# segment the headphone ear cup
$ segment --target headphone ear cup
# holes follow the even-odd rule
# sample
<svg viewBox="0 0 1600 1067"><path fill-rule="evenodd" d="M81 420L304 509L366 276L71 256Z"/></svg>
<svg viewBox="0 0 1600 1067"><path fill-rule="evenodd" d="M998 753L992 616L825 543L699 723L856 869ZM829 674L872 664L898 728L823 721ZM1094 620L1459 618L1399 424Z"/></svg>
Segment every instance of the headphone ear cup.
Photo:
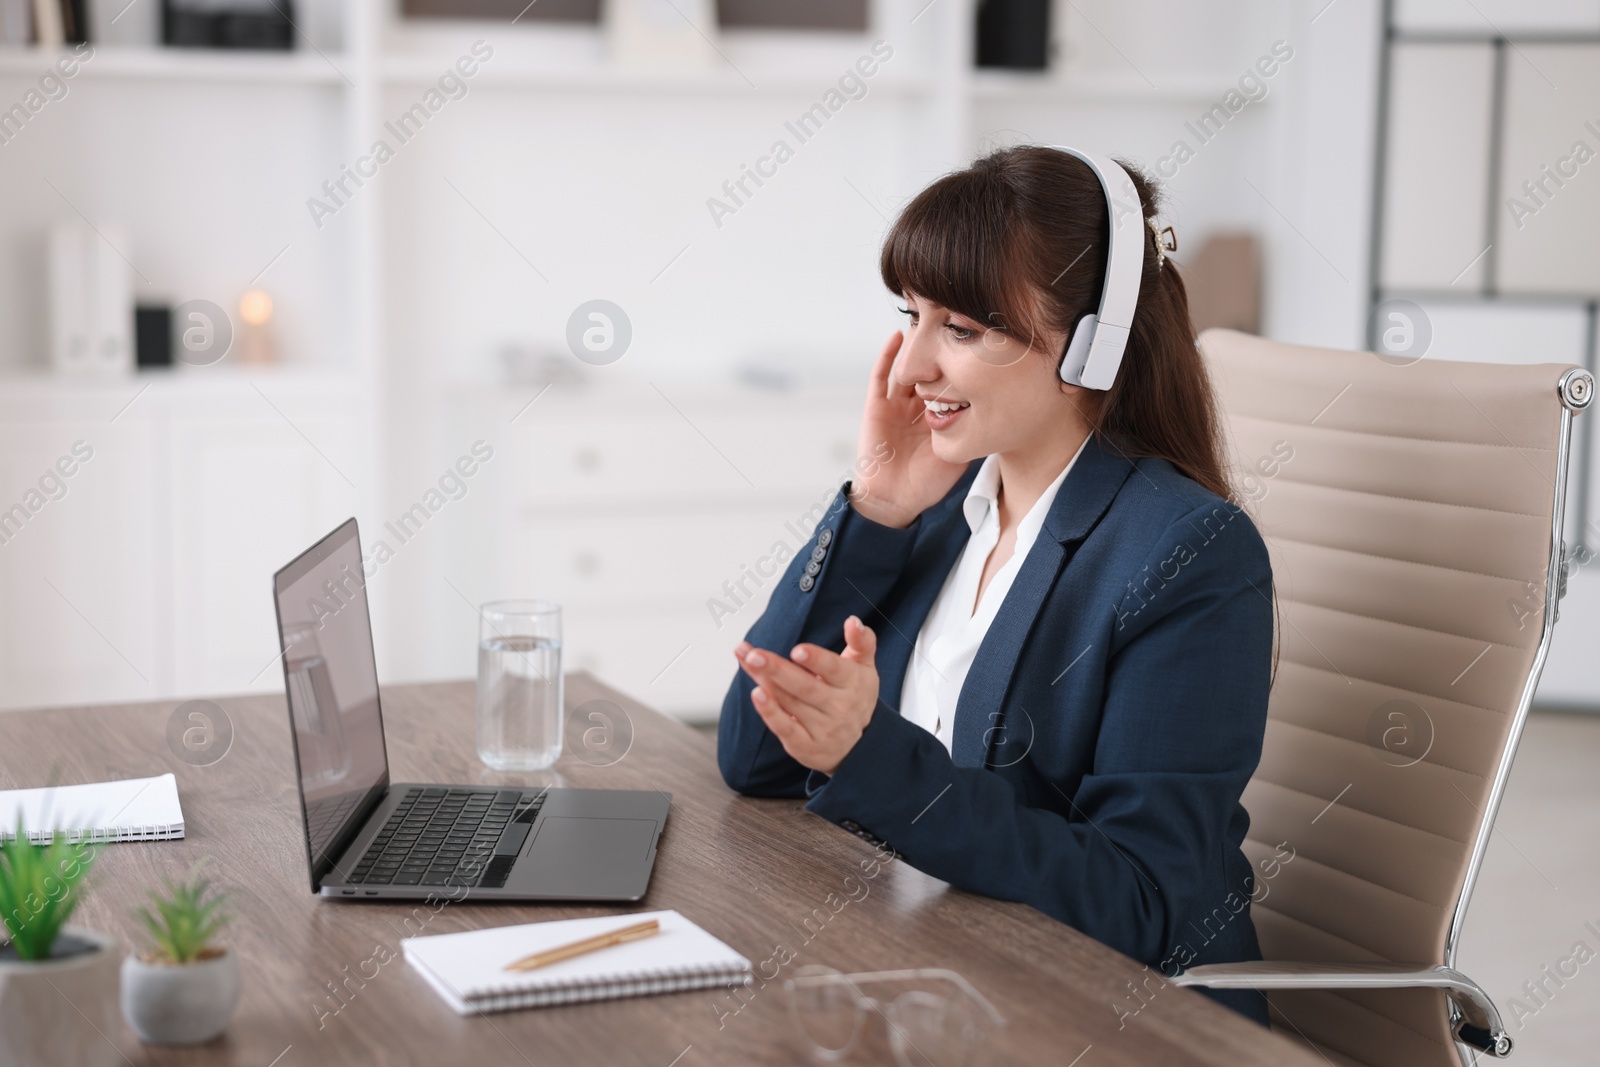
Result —
<svg viewBox="0 0 1600 1067"><path fill-rule="evenodd" d="M1082 385L1081 378L1094 338L1098 323L1098 316L1092 312L1083 316L1076 325L1067 346L1059 368L1059 377L1065 384Z"/></svg>

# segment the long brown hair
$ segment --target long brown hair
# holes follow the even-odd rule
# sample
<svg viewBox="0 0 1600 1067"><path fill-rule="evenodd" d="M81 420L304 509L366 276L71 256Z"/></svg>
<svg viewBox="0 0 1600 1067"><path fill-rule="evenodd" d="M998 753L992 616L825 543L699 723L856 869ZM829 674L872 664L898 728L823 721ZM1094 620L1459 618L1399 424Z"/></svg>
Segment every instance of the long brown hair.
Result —
<svg viewBox="0 0 1600 1067"><path fill-rule="evenodd" d="M881 252L880 271L884 284L895 294L913 293L1033 345L1043 332L1066 336L1079 319L1096 309L1106 267L1110 221L1107 199L1098 178L1085 162L1057 150L1034 145L1001 149L933 183L914 198L893 225ZM1085 391L1077 402L1090 425L1124 455L1165 458L1188 477L1224 499L1232 499L1218 412L1208 374L1198 351L1184 285L1173 264L1160 265L1153 231L1145 224L1143 270L1137 307L1120 371L1109 392ZM1146 220L1158 213L1161 189L1134 165L1118 159L1133 180ZM1057 366L1065 351L1050 353Z"/></svg>

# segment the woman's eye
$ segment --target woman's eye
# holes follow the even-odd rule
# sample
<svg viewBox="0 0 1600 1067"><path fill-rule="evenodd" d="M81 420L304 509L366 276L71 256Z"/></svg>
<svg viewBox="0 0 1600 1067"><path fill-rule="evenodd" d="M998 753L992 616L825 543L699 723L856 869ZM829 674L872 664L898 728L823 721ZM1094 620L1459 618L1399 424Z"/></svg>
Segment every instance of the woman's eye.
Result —
<svg viewBox="0 0 1600 1067"><path fill-rule="evenodd" d="M913 325L917 324L919 317L918 312L914 310L904 307L898 309L901 313L909 316L910 321Z"/></svg>
<svg viewBox="0 0 1600 1067"><path fill-rule="evenodd" d="M953 323L947 323L946 327L958 341L970 341L975 335L975 331L958 325Z"/></svg>

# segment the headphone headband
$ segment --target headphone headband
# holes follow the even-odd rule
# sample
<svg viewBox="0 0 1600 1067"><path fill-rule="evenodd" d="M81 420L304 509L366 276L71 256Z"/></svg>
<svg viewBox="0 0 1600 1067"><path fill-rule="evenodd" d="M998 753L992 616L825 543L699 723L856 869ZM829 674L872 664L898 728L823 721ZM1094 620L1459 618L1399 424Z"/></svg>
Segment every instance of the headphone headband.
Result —
<svg viewBox="0 0 1600 1067"><path fill-rule="evenodd" d="M1051 147L1081 160L1092 169L1106 194L1110 227L1106 270L1098 309L1078 320L1066 348L1059 372L1062 382L1096 390L1109 390L1113 384L1124 353L1138 299L1142 273L1145 224L1141 201L1128 172L1111 158L1057 145Z"/></svg>

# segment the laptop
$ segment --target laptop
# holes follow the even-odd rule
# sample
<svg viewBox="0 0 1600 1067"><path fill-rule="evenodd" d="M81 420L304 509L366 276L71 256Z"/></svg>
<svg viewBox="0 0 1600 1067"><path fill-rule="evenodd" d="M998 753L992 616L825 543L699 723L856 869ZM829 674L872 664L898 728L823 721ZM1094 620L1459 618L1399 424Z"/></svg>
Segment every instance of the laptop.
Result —
<svg viewBox="0 0 1600 1067"><path fill-rule="evenodd" d="M359 532L352 517L274 575L274 590L312 892L323 897L354 900L408 900L447 896L452 900L556 900L639 901L646 892L671 799L661 792L390 782Z"/></svg>

